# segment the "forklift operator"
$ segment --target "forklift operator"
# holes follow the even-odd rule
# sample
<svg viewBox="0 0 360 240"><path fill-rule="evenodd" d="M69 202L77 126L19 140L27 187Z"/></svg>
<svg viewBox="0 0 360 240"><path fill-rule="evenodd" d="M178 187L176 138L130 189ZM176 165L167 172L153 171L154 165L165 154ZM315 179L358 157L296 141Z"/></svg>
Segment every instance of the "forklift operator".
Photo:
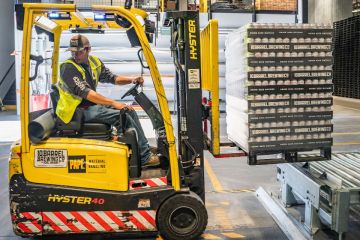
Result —
<svg viewBox="0 0 360 240"><path fill-rule="evenodd" d="M137 77L130 77L113 74L102 62L99 58L89 55L91 48L89 40L83 35L78 34L70 39L70 45L68 49L72 53L72 58L70 58L60 65L60 78L58 85L60 96L56 109L56 113L59 118L66 123L70 122L75 112L76 108L82 108L84 112L84 121L89 122L106 123L104 124L114 125L119 123L120 114L120 110L126 108L129 110L126 114L126 129L130 128L134 128L137 134L142 166L154 166L159 165L159 157L151 152L149 144L146 138L138 117L136 113L132 107L125 104L106 97L96 92L98 82L120 85L133 84L138 83L143 84L144 80L141 76Z"/></svg>

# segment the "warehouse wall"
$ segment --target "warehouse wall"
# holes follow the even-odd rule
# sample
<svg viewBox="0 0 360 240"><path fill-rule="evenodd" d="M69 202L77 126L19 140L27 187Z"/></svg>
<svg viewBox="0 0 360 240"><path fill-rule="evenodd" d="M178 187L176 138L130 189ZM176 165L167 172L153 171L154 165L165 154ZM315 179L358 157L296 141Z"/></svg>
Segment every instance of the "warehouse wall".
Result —
<svg viewBox="0 0 360 240"><path fill-rule="evenodd" d="M320 0L322 1L316 0L308 0L308 11L309 23L326 23L326 24L341 20L352 16L352 0Z"/></svg>
<svg viewBox="0 0 360 240"><path fill-rule="evenodd" d="M9 69L14 62L14 57L9 55L14 51L14 18L13 11L14 13L13 1L0 1L0 19L1 25L0 30L1 28L0 41L0 84L2 87L1 91L7 91L11 86L14 82L15 78L15 73L14 66L12 69L4 80L4 82L1 82ZM6 80L7 84L4 84ZM1 98L5 96L0 96Z"/></svg>

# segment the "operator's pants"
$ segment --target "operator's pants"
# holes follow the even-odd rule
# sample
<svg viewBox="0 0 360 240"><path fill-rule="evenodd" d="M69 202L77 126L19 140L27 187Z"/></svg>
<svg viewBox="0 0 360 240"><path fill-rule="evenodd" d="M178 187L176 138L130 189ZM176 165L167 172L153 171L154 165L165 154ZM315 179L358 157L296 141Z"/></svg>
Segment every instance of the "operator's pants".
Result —
<svg viewBox="0 0 360 240"><path fill-rule="evenodd" d="M120 110L115 109L101 105L95 105L91 106L84 111L85 122L90 122L105 123L110 125L119 124ZM146 163L149 159L150 155L150 149L149 144L146 138L138 117L135 111L130 110L126 114L126 124L125 129L134 128L137 134L138 140L139 150L142 164Z"/></svg>

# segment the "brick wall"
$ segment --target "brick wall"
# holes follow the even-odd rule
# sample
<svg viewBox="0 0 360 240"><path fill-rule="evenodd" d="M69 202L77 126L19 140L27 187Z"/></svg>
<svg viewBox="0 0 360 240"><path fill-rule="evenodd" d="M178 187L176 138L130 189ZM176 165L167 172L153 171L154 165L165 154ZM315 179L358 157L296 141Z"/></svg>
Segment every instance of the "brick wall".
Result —
<svg viewBox="0 0 360 240"><path fill-rule="evenodd" d="M289 11L296 11L297 7L297 0L256 0L256 9L259 10L270 10Z"/></svg>

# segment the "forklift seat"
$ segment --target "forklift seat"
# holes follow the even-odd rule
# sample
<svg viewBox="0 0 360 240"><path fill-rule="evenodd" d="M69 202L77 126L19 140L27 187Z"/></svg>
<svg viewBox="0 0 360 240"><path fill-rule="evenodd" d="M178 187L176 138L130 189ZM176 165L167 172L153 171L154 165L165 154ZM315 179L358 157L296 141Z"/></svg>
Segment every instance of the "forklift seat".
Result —
<svg viewBox="0 0 360 240"><path fill-rule="evenodd" d="M60 97L58 88L54 83L51 87L50 97L51 99L56 119L55 127L56 131L55 131L57 136L70 137L78 137L94 139L103 139L105 140L110 138L111 126L107 124L101 123L90 123L84 122L83 109L77 108L72 119L69 123L65 123L60 119L56 115L56 109L59 98Z"/></svg>

